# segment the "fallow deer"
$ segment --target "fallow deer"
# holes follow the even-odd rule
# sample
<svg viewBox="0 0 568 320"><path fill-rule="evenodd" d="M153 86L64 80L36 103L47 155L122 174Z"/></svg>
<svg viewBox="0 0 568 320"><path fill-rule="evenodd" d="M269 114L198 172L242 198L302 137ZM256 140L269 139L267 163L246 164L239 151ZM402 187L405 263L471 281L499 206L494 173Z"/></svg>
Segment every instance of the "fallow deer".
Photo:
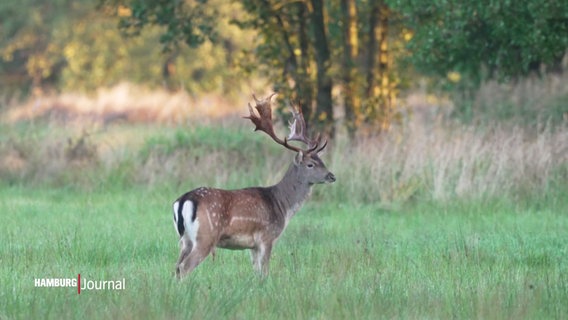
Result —
<svg viewBox="0 0 568 320"><path fill-rule="evenodd" d="M196 268L216 247L235 250L250 249L254 269L264 276L268 275L270 257L273 246L286 227L290 220L300 208L310 193L313 184L331 183L336 180L334 175L328 170L318 154L326 147L327 141L321 143L320 135L316 139L308 138L306 125L301 109L292 107L293 120L290 124L290 135L283 140L277 137L273 129L271 103L272 94L268 98L259 100L253 95L259 117L248 104L250 115L244 118L252 121L255 126L255 131L259 130L264 132L280 145L296 153L293 162L279 183L269 187L253 187L236 190L229 190L201 187L184 194L173 203L174 225L180 238L180 253L176 267L176 277L182 278ZM287 142L296 141L306 144L307 148L302 149Z"/></svg>

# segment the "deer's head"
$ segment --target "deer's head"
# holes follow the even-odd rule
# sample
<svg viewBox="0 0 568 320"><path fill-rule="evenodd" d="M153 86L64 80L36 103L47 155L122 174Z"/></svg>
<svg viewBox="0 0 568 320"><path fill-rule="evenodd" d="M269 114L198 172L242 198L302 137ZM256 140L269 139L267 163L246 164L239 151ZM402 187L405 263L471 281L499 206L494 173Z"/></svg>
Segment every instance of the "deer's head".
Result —
<svg viewBox="0 0 568 320"><path fill-rule="evenodd" d="M323 151L327 145L327 141L322 141L320 134L314 139L307 136L307 126L300 108L291 107L293 118L290 124L290 135L283 140L277 137L274 131L272 119L271 98L276 94L274 93L267 98L260 100L253 95L256 105L255 107L258 112L259 116L255 114L251 105L249 104L249 109L250 115L244 118L251 120L255 125L255 131L259 130L264 132L270 136L275 142L297 153L293 164L298 171L299 175L303 177L309 184L330 183L334 182L336 178L326 167L319 155ZM289 141L298 141L304 143L307 147L305 149L288 144Z"/></svg>
<svg viewBox="0 0 568 320"><path fill-rule="evenodd" d="M309 184L329 183L333 183L336 179L333 173L328 170L323 162L317 153L304 153L303 151L299 151L296 156L294 160L294 165L298 171L300 175L304 177Z"/></svg>

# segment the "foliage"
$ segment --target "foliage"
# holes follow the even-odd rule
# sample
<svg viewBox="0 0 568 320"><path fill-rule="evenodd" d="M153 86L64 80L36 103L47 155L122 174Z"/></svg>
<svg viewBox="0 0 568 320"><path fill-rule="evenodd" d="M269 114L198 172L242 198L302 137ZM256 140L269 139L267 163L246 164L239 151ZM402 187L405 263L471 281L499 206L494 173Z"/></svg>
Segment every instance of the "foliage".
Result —
<svg viewBox="0 0 568 320"><path fill-rule="evenodd" d="M164 45L166 50L175 50L181 41L192 47L196 47L208 40L214 40L217 36L217 30L214 26L218 19L218 6L204 6L209 0L183 1L164 1L160 2L156 1L134 0L127 3L129 7L122 7L122 15L120 9L118 12L121 17L119 27L128 34L133 35L139 35L143 27L150 25L158 25L166 28L160 37L160 42ZM103 4L111 4L116 1L102 1Z"/></svg>
<svg viewBox="0 0 568 320"><path fill-rule="evenodd" d="M469 105L458 109L467 111L475 104L474 97L482 82L488 79L516 80L534 71L560 71L562 58L568 46L568 5L560 1L541 3L535 0L478 2L437 0L426 3L412 0L371 1L367 0L311 0L289 1L261 0L225 1L221 0L159 1L142 0L20 1L9 0L0 4L0 94L5 101L23 91L40 98L46 90L95 92L98 88L113 86L126 80L152 88L161 86L171 91L183 90L192 96L211 92L231 99L245 92L258 91L258 83L266 79L283 96L303 104L307 118L317 126L332 126L338 115L333 113L343 107L344 121L351 133L362 126L369 125L373 131L386 131L403 120L399 93L412 86L418 71L456 93L454 100ZM509 109L515 114L522 110Z"/></svg>
<svg viewBox="0 0 568 320"><path fill-rule="evenodd" d="M378 119L388 124L397 113L388 110L394 108L398 74L392 70L393 58L387 58L389 41L398 41L399 24L391 23L392 29L387 28L390 11L383 5L380 11L375 10L373 14L368 14L370 8L376 4L372 1L324 1L319 0L284 2L269 0L255 0L224 2L212 1L171 1L159 2L144 0L132 1L101 1L108 7L128 8L129 14L120 18L122 28L138 35L143 27L149 25L167 26L159 39L166 51L178 50L180 43L185 43L191 47L210 43L216 46L223 42L218 26L214 22L229 16L231 22L244 30L255 30L257 37L251 48L242 47L242 55L236 65L247 73L257 70L272 82L275 90L304 105L306 117L317 127L332 127L334 122L332 88L342 86L345 112L350 115L349 122L360 123L362 119L374 121ZM376 42L374 30L378 28L386 31L378 34L380 45L374 45L371 49L359 46L359 42ZM233 12L223 12L224 5L236 8ZM373 33L359 32L359 27L366 27ZM344 15L342 6L349 6L349 15ZM361 108L362 99L366 102L365 112ZM341 81L333 80L341 75L345 75ZM380 12L382 19L374 19ZM343 58L348 51L351 57ZM385 56L379 59L379 52ZM375 76L382 80L374 81ZM387 34L386 30L394 30Z"/></svg>
<svg viewBox="0 0 568 320"><path fill-rule="evenodd" d="M54 40L57 36L57 31L66 21L63 8L69 5L71 1L61 0L37 3L31 0L17 1L10 0L0 3L0 19L2 23L0 30L0 50L1 58L0 69L5 76L0 78L2 86L12 89L33 84L39 84L43 81L57 75L55 69L59 68L62 62L60 49Z"/></svg>
<svg viewBox="0 0 568 320"><path fill-rule="evenodd" d="M115 85L126 80L152 87L164 86L169 89L176 90L182 88L192 94L217 91L236 95L246 82L240 81L239 71L233 67L239 57L237 49L250 41L250 35L229 24L227 19L216 19L218 37L227 41L224 45L213 46L209 43L204 43L198 48L178 48L165 55L157 43L164 40L163 30L170 31L159 26L147 26L145 32L138 37L125 37L124 33L132 33L135 27L123 25L122 29L117 28L115 15L125 15L124 10L102 6L97 11L96 0L70 1L41 2L38 6L32 1L17 2L13 1L2 2L0 9L3 25L0 31L0 85L3 94L34 88L34 94L39 94L47 89L82 91L94 92L97 88ZM231 7L220 7L222 12L229 12Z"/></svg>
<svg viewBox="0 0 568 320"><path fill-rule="evenodd" d="M474 79L478 84L480 80L494 77L505 79L516 78L538 70L544 64L548 70L558 70L568 47L568 3L564 1L540 1L534 0L512 1L505 0L493 1L451 1L439 0L435 1L393 0L388 3L402 14L404 21L414 32L412 39L409 43L410 59L417 69L428 74L434 74L444 77L452 71Z"/></svg>

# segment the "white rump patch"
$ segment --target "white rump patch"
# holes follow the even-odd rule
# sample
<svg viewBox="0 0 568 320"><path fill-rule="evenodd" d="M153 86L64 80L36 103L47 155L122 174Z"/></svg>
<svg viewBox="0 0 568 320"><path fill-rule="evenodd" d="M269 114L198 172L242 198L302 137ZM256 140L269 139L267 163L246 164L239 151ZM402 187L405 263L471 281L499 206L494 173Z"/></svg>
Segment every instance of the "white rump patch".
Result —
<svg viewBox="0 0 568 320"><path fill-rule="evenodd" d="M174 219L174 227L176 231L176 234L178 231L177 225L178 223L178 215L179 201L175 201L173 205Z"/></svg>

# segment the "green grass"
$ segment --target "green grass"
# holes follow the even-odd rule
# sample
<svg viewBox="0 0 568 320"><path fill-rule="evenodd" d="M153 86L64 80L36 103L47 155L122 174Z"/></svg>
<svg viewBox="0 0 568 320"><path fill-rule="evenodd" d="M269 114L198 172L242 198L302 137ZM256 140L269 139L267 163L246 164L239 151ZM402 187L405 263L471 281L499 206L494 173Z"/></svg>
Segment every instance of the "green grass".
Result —
<svg viewBox="0 0 568 320"><path fill-rule="evenodd" d="M223 122L190 126L122 125L88 130L81 127L67 128L51 122L38 122L34 124L18 123L0 127L0 288L0 319L63 318L178 319L350 319L405 318L416 319L564 319L568 317L568 166L566 162L566 128L531 134L519 129L481 132L468 128L429 130L423 128L349 141L344 137L332 140L323 159L339 180L331 185L315 186L311 199L289 225L273 251L270 276L264 281L254 274L247 251L218 250L215 260L208 258L184 282L175 281L173 274L179 250L172 221L171 204L182 192L202 185L230 188L272 184L279 180L293 156L241 122ZM79 272L84 280L126 280L125 291L85 291L78 296L75 288L34 288L34 278L75 278Z"/></svg>
<svg viewBox="0 0 568 320"><path fill-rule="evenodd" d="M462 200L455 202L425 201L404 205L388 211L377 204L364 204L310 201L293 219L273 251L270 276L264 282L253 273L247 251L217 250L215 261L210 257L182 282L175 281L173 274L178 248L170 211L170 202L182 191L174 187L163 188L97 189L89 193L72 188L41 189L28 186L5 186L0 186L0 209L3 217L0 229L0 319L72 318L170 319L174 318L295 319L457 318L506 319L566 319L568 315L568 200L555 194L529 201L511 201L506 199ZM34 288L34 278L74 278L79 272L84 279L103 280L126 279L126 289L121 291L85 291L78 295L75 288ZM331 185L318 188L335 188Z"/></svg>

